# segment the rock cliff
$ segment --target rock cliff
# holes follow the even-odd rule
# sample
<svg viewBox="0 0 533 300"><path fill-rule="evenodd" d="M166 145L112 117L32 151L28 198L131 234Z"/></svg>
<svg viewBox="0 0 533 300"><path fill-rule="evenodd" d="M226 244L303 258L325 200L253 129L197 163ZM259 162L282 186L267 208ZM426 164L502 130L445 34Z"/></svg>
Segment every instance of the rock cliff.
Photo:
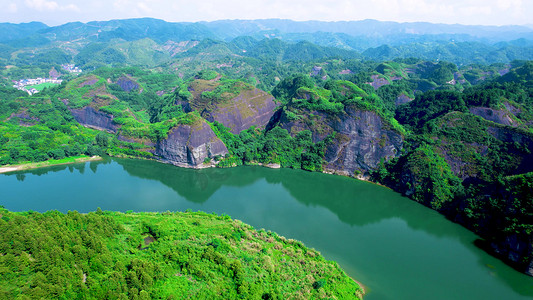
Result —
<svg viewBox="0 0 533 300"><path fill-rule="evenodd" d="M69 109L72 114L77 122L84 126L112 133L116 133L118 129L118 125L113 122L114 116L110 114L105 113L94 108L90 106L87 106L81 109Z"/></svg>
<svg viewBox="0 0 533 300"><path fill-rule="evenodd" d="M386 161L393 157L398 156L403 144L403 136L394 130L378 115L374 111L360 110L353 106L347 106L343 114L333 115L316 111L306 112L307 117L290 121L286 114L281 115L279 123L283 128L288 130L293 136L301 130L310 130L313 134L313 141L318 142L331 135L335 137L327 145L325 150L326 170L328 171L351 176L357 173L364 173L376 168L380 161Z"/></svg>
<svg viewBox="0 0 533 300"><path fill-rule="evenodd" d="M533 252L533 240L526 234L511 234L509 235L492 241L489 246L494 252L520 271L521 271L533 277L533 259L530 257Z"/></svg>
<svg viewBox="0 0 533 300"><path fill-rule="evenodd" d="M512 119L512 114L504 110L496 110L491 108L483 107L472 107L468 110L473 114L479 116L486 120L494 122L499 124L511 126L515 127L517 126L516 121Z"/></svg>
<svg viewBox="0 0 533 300"><path fill-rule="evenodd" d="M186 112L193 110L198 111L202 117L211 122L217 121L230 129L231 133L238 134L252 126L265 127L270 120L278 106L273 96L261 90L248 86L241 82L234 84L233 89L233 93L222 93L213 99L206 96L203 92L210 92L228 83L219 83L215 81L196 80L190 84L189 90L194 97L189 101L180 101L179 103ZM236 88L235 85L241 85Z"/></svg>
<svg viewBox="0 0 533 300"><path fill-rule="evenodd" d="M210 127L204 120L197 119L194 124L188 125L178 125L171 130L166 139L159 141L156 145L156 149L155 153L162 161L179 166L186 167L200 168L204 166L204 162L208 158L213 158L216 156L223 156L229 152L223 142L217 137ZM205 166L211 166L207 164Z"/></svg>
<svg viewBox="0 0 533 300"><path fill-rule="evenodd" d="M136 81L131 78L127 76L121 76L117 81L116 83L123 91L128 92L139 89L140 86L139 85Z"/></svg>

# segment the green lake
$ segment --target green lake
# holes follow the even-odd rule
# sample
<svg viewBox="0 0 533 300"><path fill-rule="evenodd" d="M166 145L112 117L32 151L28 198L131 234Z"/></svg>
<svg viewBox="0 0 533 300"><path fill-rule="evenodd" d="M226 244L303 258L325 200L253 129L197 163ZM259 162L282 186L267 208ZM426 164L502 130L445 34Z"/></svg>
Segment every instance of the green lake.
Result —
<svg viewBox="0 0 533 300"><path fill-rule="evenodd" d="M328 259L337 261L349 275L363 283L367 292L366 299L533 299L533 278L519 273L474 245L477 236L462 227L447 220L443 216L388 189L373 184L339 176L286 169L271 169L260 167L246 167L197 170L185 169L150 161L119 159L108 159L98 162L54 167L0 175L1 205L12 211L33 210L43 212L49 210L89 212L98 209L120 211L183 211L187 209L226 214L259 228L270 230L289 238L297 239L318 250Z"/></svg>

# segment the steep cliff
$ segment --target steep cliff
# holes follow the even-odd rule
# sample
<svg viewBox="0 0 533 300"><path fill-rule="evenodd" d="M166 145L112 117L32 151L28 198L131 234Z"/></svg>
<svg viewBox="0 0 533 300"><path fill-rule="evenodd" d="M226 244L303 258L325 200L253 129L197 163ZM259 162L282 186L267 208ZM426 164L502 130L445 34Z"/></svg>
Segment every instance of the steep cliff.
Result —
<svg viewBox="0 0 533 300"><path fill-rule="evenodd" d="M306 76L294 76L283 80L272 93L287 103L283 109L276 117L271 127L278 125L287 130L293 136L304 130L311 130L313 142L316 143L327 139L324 155L326 171L352 176L366 173L377 168L379 163L398 156L403 146L404 136L403 128L396 123L392 117L384 112L383 103L374 95L370 95L351 82L339 80L328 81L323 88L317 88Z"/></svg>
<svg viewBox="0 0 533 300"><path fill-rule="evenodd" d="M60 98L72 114L77 122L84 126L112 133L116 133L119 127L113 120L117 117L112 114L102 111L101 108L109 105L119 100L107 91L107 87L105 79L95 75L89 75L83 76L69 82L65 88L60 94Z"/></svg>
<svg viewBox="0 0 533 300"><path fill-rule="evenodd" d="M217 137L205 120L199 118L192 124L186 124L178 125L170 130L167 138L160 141L156 144L156 149L155 153L162 161L173 164L178 166L200 168L204 166L212 166L209 164L204 164L204 160L219 156L223 156L229 152L223 142Z"/></svg>
<svg viewBox="0 0 533 300"><path fill-rule="evenodd" d="M113 122L114 116L98 110L90 106L87 106L81 109L69 109L72 114L77 122L84 126L95 129L105 131L112 133L116 133L118 129L118 125Z"/></svg>
<svg viewBox="0 0 533 300"><path fill-rule="evenodd" d="M517 121L512 118L512 114L505 110L498 110L490 108L484 107L472 107L468 110L473 114L479 116L486 120L494 122L499 124L512 126L515 127L517 126Z"/></svg>
<svg viewBox="0 0 533 300"><path fill-rule="evenodd" d="M346 114L331 125L336 132L333 142L328 145L325 158L328 163L326 168L342 172L348 174L352 174L357 171L365 172L376 168L381 160L386 161L398 155L403 145L403 138L401 134L391 129L386 122L373 111L367 111L359 110L353 107L347 107Z"/></svg>
<svg viewBox="0 0 533 300"><path fill-rule="evenodd" d="M533 239L530 234L533 217L533 207L530 202L533 197L533 163L533 153L533 135L527 130L499 124L474 115L469 112L450 112L434 120L424 135L411 140L405 154L387 167L384 180L378 181L389 184L396 190L438 211L475 232L485 240L485 248L506 261L521 271L533 275Z"/></svg>
<svg viewBox="0 0 533 300"><path fill-rule="evenodd" d="M116 83L123 91L128 92L139 89L140 87L139 83L138 83L132 78L128 76L124 75L119 78L118 78Z"/></svg>
<svg viewBox="0 0 533 300"><path fill-rule="evenodd" d="M202 117L211 122L217 121L230 129L231 133L238 134L251 126L262 127L266 126L273 115L278 105L275 101L274 97L267 93L240 81L224 80L217 78L211 81L198 79L190 83L188 89L192 96L189 101L180 101L179 103L183 108L184 112L194 110L200 113Z"/></svg>
<svg viewBox="0 0 533 300"><path fill-rule="evenodd" d="M303 130L310 130L313 134L313 142L323 141L327 136L333 136L332 140L327 144L325 152L326 170L345 175L352 175L367 172L376 168L382 160L386 161L393 157L398 156L403 144L403 136L395 130L374 111L362 110L354 106L347 106L342 114L334 115L317 111L298 110L304 116L296 120L290 120L286 112L283 112L278 124L283 128L288 130L293 136Z"/></svg>

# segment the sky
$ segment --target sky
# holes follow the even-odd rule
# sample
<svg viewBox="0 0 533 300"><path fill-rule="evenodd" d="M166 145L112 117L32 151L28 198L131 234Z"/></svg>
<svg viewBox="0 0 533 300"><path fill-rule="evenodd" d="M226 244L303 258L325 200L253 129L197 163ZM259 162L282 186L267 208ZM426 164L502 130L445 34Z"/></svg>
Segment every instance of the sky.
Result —
<svg viewBox="0 0 533 300"><path fill-rule="evenodd" d="M83 22L144 17L151 17L173 22L185 22L208 21L227 19L260 19L273 18L290 19L298 21L312 20L331 21L352 21L368 19L374 19L382 21L413 22L420 21L424 22L471 25L533 25L533 0L288 0L134 0L0 0L0 22L20 23L34 21L39 21L53 26L75 21Z"/></svg>

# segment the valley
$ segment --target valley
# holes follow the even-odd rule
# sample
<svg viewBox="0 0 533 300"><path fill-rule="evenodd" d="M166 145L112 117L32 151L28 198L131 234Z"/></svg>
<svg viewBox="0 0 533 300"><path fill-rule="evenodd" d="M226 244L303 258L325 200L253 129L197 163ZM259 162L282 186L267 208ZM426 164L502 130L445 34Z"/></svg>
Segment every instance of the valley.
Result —
<svg viewBox="0 0 533 300"><path fill-rule="evenodd" d="M216 191L204 174L234 174L258 165L309 171L288 178L325 176L319 172L340 175L337 180L356 183L355 177L383 185L439 213L478 235L468 238L471 247L499 258L520 273L533 275L533 153L533 46L531 30L508 28L449 27L418 24L419 34L391 32L406 25L373 23L373 30L383 33L379 39L363 33L366 22L345 24L342 30L327 32L314 31L313 26L333 26L327 22L316 24L272 20L175 23L148 18L68 24L51 27L38 23L14 26L9 36L0 33L0 166L7 170L21 164L59 164L89 157L114 158L112 165L132 166L137 177L146 178L155 168L168 175L158 180L171 188L180 177L192 187L202 187L194 197L207 201ZM319 201L342 220L356 220L357 210L348 206L357 188L337 199L334 190ZM53 73L58 81L31 94L14 88L12 82L30 78L45 78ZM156 198L139 205L142 211L186 210L189 206L155 206ZM1 203L8 211L3 214L21 217L34 208L11 206L14 197ZM532 282L521 278L516 299L528 294ZM354 298L363 296L354 281L347 289ZM121 222L133 215L104 212ZM295 238L310 239L320 244L319 238L300 232ZM129 211L127 206L101 206L106 210ZM157 167L156 161L184 168L210 170L182 170L169 166ZM363 283L355 264L349 274ZM79 209L50 206L36 211ZM313 289L314 278L308 293L320 292L323 282ZM208 210L219 214L228 212L219 206ZM333 256L342 266L348 256ZM16 178L23 183L26 173L16 172ZM406 201L397 194L388 195L395 201ZM93 211L99 206L89 205L83 212ZM80 164L57 168L81 169ZM355 240L366 232L350 235ZM246 212L237 215L246 222ZM246 33L236 29L248 25ZM12 178L7 172L0 180ZM326 176L315 180L329 182ZM373 282L368 272L364 279ZM231 203L231 192L225 196ZM251 225L263 227L259 221Z"/></svg>

